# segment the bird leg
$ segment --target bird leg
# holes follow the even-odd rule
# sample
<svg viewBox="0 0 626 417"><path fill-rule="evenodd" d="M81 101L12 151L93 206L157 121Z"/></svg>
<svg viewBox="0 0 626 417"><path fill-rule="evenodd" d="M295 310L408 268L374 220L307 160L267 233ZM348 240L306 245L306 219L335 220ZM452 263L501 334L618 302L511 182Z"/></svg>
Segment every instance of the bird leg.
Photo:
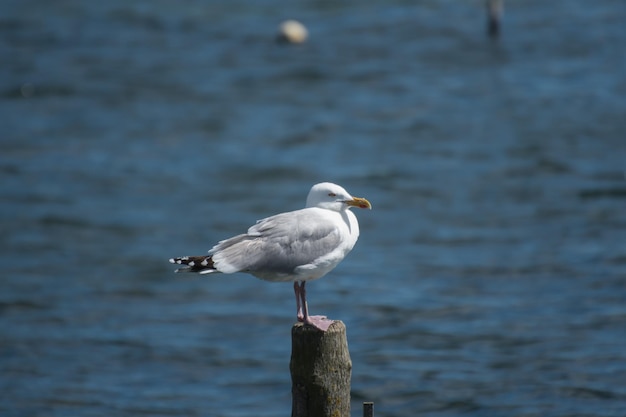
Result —
<svg viewBox="0 0 626 417"><path fill-rule="evenodd" d="M294 291L296 299L297 307L297 318L299 322L303 322L304 320L304 316L302 308L301 299L301 288L298 281L294 281Z"/></svg>
<svg viewBox="0 0 626 417"><path fill-rule="evenodd" d="M310 321L308 313L308 305L306 299L306 291L305 287L306 281L301 281L300 284L300 292L301 302L303 317L303 321L308 324L310 324Z"/></svg>
<svg viewBox="0 0 626 417"><path fill-rule="evenodd" d="M300 281L298 284L297 280L294 284L294 291L296 296L297 306L297 317L299 321L317 328L325 332L334 321L329 319L325 316L309 316L308 311L308 305L306 299L306 291L305 287L306 281Z"/></svg>

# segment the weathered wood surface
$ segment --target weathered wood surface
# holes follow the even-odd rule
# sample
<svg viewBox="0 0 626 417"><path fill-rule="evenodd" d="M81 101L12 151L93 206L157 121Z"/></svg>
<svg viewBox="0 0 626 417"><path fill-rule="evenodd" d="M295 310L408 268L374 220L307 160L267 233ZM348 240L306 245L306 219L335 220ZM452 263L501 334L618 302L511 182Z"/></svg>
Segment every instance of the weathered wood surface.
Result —
<svg viewBox="0 0 626 417"><path fill-rule="evenodd" d="M352 364L348 349L345 325L340 321L336 321L324 332L314 327L297 323L292 328L292 352L290 366L292 381L292 417L350 417L350 387Z"/></svg>

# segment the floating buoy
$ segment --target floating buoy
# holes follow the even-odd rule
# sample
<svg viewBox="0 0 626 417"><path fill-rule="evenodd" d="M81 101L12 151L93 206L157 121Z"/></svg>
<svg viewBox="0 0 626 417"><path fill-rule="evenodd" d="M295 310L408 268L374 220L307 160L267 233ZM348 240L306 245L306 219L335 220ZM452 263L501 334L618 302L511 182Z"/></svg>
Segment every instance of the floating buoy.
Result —
<svg viewBox="0 0 626 417"><path fill-rule="evenodd" d="M283 42L297 44L302 43L306 41L308 37L308 31L305 26L301 23L295 20L286 20L280 24L277 39L279 42Z"/></svg>

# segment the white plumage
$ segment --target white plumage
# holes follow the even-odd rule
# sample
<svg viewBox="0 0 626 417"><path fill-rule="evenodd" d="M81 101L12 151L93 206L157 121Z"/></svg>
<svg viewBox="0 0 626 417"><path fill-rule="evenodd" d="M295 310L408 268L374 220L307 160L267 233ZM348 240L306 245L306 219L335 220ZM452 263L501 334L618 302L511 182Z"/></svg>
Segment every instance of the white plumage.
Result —
<svg viewBox="0 0 626 417"><path fill-rule="evenodd" d="M323 329L333 322L308 315L306 303L305 282L320 278L336 267L353 248L359 236L359 228L356 216L348 209L355 207L371 209L371 204L365 199L351 196L344 188L332 183L321 183L313 186L308 195L305 208L272 216L258 221L243 234L221 241L210 250L208 256L182 257L170 259L170 262L186 266L176 271L197 272L201 274L246 272L266 281L285 282L294 281L294 288L298 309L298 319Z"/></svg>

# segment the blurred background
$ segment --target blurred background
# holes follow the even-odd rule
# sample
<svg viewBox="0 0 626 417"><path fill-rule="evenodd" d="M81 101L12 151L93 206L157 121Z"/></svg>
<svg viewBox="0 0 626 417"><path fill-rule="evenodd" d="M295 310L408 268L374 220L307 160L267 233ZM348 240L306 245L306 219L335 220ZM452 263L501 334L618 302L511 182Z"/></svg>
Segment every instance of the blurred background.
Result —
<svg viewBox="0 0 626 417"><path fill-rule="evenodd" d="M277 416L291 413L290 330L296 316L292 285L265 283L243 274L206 277L174 275L168 257L203 254L217 241L243 231L258 218L302 207L311 184L332 180L373 203L373 211L358 211L362 236L351 254L334 272L308 286L310 310L345 322L353 364L353 415L360 415L362 401L375 401L377 416L622 416L626 407L626 82L626 5L622 0L506 1L500 37L489 38L484 0L254 1L153 1L3 0L0 4L0 172L0 250L2 262L0 301L0 415L5 416ZM299 46L275 43L277 28L284 19L298 19L308 27L309 39Z"/></svg>

